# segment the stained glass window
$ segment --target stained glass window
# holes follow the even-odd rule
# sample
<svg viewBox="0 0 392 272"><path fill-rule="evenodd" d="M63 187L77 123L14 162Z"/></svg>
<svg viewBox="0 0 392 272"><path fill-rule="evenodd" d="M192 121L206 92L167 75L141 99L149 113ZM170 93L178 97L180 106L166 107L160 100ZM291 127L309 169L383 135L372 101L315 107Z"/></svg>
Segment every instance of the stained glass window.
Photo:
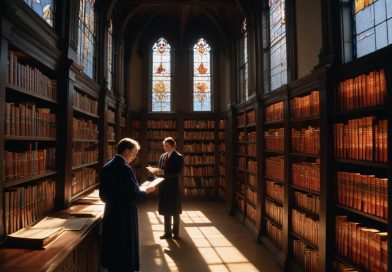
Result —
<svg viewBox="0 0 392 272"><path fill-rule="evenodd" d="M79 18L78 35L78 60L83 70L89 77L93 78L94 58L96 39L95 13L95 0L80 0Z"/></svg>
<svg viewBox="0 0 392 272"><path fill-rule="evenodd" d="M270 41L269 56L270 64L269 62L270 70L270 90L273 90L287 83L287 61L286 38L285 11L285 0L269 0L269 23Z"/></svg>
<svg viewBox="0 0 392 272"><path fill-rule="evenodd" d="M248 97L248 62L247 33L247 23L246 18L245 18L242 24L241 31L240 49L239 56L240 56L239 63L240 64L239 71L239 100L242 101L246 100Z"/></svg>
<svg viewBox="0 0 392 272"><path fill-rule="evenodd" d="M210 53L211 49L207 42L202 38L193 46L193 111L211 111L211 57Z"/></svg>
<svg viewBox="0 0 392 272"><path fill-rule="evenodd" d="M360 57L382 48L392 43L392 0L356 0L352 2L354 25L354 40L356 57Z"/></svg>
<svg viewBox="0 0 392 272"><path fill-rule="evenodd" d="M152 46L152 54L151 87L151 111L156 112L164 112L171 111L171 48L170 44L163 38L161 38Z"/></svg>
<svg viewBox="0 0 392 272"><path fill-rule="evenodd" d="M110 20L108 31L108 40L107 65L107 85L109 90L112 90L113 70L113 30L112 21Z"/></svg>
<svg viewBox="0 0 392 272"><path fill-rule="evenodd" d="M53 0L24 0L26 4L30 7L40 16L51 26L53 26L53 15L54 11Z"/></svg>

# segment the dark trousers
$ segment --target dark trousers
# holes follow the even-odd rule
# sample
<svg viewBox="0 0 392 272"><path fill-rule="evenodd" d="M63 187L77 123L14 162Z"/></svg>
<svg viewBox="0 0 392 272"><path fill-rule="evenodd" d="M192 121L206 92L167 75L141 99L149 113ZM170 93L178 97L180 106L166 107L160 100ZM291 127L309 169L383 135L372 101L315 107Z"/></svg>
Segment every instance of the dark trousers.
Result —
<svg viewBox="0 0 392 272"><path fill-rule="evenodd" d="M179 214L175 214L177 215L164 215L164 230L165 234L169 235L171 234L179 236L179 224L180 218ZM172 216L173 218L173 228L171 228L172 222Z"/></svg>

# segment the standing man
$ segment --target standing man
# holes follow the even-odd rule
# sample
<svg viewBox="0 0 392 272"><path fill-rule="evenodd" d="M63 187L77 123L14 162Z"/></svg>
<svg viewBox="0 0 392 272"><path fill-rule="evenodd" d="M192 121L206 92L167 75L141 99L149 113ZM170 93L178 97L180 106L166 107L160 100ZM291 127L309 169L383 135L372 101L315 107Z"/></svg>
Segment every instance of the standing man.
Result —
<svg viewBox="0 0 392 272"><path fill-rule="evenodd" d="M106 268L109 272L122 271L140 271L139 258L138 216L136 204L146 201L147 194L155 190L155 188L150 188L145 191L140 188L137 181L133 170L129 165L136 157L140 147L138 142L129 138L123 138L117 145L117 155L111 160L105 164L101 172L99 192L101 200L106 203L104 213L102 227L102 255L101 259L102 267Z"/></svg>
<svg viewBox="0 0 392 272"><path fill-rule="evenodd" d="M160 156L158 166L153 173L156 175L162 176L166 179L159 185L159 203L158 210L159 214L164 216L164 235L159 237L162 239L171 239L169 238L179 239L179 228L180 214L182 213L179 180L180 175L184 165L183 156L175 150L176 146L175 140L171 137L168 137L163 140L163 147L166 152ZM172 217L173 219L173 229L172 226Z"/></svg>

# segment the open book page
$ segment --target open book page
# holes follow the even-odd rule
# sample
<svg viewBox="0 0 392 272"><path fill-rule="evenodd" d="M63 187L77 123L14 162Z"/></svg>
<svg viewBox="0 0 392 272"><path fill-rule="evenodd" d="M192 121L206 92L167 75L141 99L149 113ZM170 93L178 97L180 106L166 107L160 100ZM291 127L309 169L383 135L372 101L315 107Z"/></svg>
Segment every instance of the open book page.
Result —
<svg viewBox="0 0 392 272"><path fill-rule="evenodd" d="M155 174L161 170L161 169L157 167L147 166L146 168L150 173Z"/></svg>
<svg viewBox="0 0 392 272"><path fill-rule="evenodd" d="M164 182L164 178L160 177L155 178L153 181L147 181L142 184L141 185L140 187L145 190L149 188L155 187L161 183L163 180Z"/></svg>
<svg viewBox="0 0 392 272"><path fill-rule="evenodd" d="M104 206L102 205L87 205L89 206L83 205L75 205L66 210L67 213L74 216L79 217L95 217L99 215L103 212L104 208Z"/></svg>
<svg viewBox="0 0 392 272"><path fill-rule="evenodd" d="M48 228L57 228L61 227L65 230L72 230L76 231L80 230L85 226L87 222L87 218L69 218L65 219L59 218L50 217L46 217L33 226L30 228L41 228L39 229Z"/></svg>

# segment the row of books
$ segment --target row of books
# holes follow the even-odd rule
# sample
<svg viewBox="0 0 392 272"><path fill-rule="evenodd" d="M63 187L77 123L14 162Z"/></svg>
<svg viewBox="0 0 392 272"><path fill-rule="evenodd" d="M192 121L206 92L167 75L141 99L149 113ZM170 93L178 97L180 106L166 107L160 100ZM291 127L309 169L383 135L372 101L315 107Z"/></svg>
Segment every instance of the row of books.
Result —
<svg viewBox="0 0 392 272"><path fill-rule="evenodd" d="M140 129L141 127L141 122L138 120L132 120L131 123L131 128L134 129Z"/></svg>
<svg viewBox="0 0 392 272"><path fill-rule="evenodd" d="M242 113L237 116L237 125L240 126L244 126L247 124L252 124L256 123L256 111L254 110L250 110L252 111L247 111L246 113Z"/></svg>
<svg viewBox="0 0 392 272"><path fill-rule="evenodd" d="M292 209L292 211L291 226L294 233L299 236L306 241L307 241L315 247L318 248L319 246L320 239L319 234L320 225L319 221L314 219L310 217L306 214L302 212L295 209Z"/></svg>
<svg viewBox="0 0 392 272"><path fill-rule="evenodd" d="M284 175L285 169L284 164L284 157L282 156L276 156L274 157L268 157L265 159L266 167L266 176L272 178L282 181L284 181Z"/></svg>
<svg viewBox="0 0 392 272"><path fill-rule="evenodd" d="M314 215L319 215L320 211L320 200L319 196L312 195L304 193L298 191L294 191L293 193L294 199L294 205L304 211L308 213L310 213Z"/></svg>
<svg viewBox="0 0 392 272"><path fill-rule="evenodd" d="M192 177L184 177L183 181L184 187L195 187L199 188L204 187L212 187L216 186L216 182L215 178Z"/></svg>
<svg viewBox="0 0 392 272"><path fill-rule="evenodd" d="M85 150L81 151L77 150L73 150L72 155L72 165L73 167L88 163L90 163L98 161L98 149L93 149L95 150Z"/></svg>
<svg viewBox="0 0 392 272"><path fill-rule="evenodd" d="M283 101L281 101L270 105L265 108L265 122L279 121L283 120L283 113L284 105Z"/></svg>
<svg viewBox="0 0 392 272"><path fill-rule="evenodd" d="M98 129L98 125L91 120L78 119L74 117L73 120L73 129L72 133L73 137L74 140L81 139L96 141L98 140L98 136L99 132Z"/></svg>
<svg viewBox="0 0 392 272"><path fill-rule="evenodd" d="M204 188L184 188L184 195L185 197L202 198L212 198L216 197L217 193L217 189L213 187L208 187Z"/></svg>
<svg viewBox="0 0 392 272"><path fill-rule="evenodd" d="M151 150L162 150L162 154L164 151L163 146L163 142L162 144L163 138L162 140L162 141L152 141L148 141L148 148Z"/></svg>
<svg viewBox="0 0 392 272"><path fill-rule="evenodd" d="M277 129L270 129L266 130L264 134L266 149L269 150L274 151L278 151L283 152L284 150L284 128L279 128Z"/></svg>
<svg viewBox="0 0 392 272"><path fill-rule="evenodd" d="M149 162L153 162L158 163L159 159L162 154L162 152L150 151L147 154L147 161Z"/></svg>
<svg viewBox="0 0 392 272"><path fill-rule="evenodd" d="M96 115L98 115L98 102L96 99L92 98L86 94L76 90L75 88L73 106L76 108L89 113Z"/></svg>
<svg viewBox="0 0 392 272"><path fill-rule="evenodd" d="M388 248L387 244L388 234L387 232L380 232L378 229L368 228L358 222L350 221L347 216L336 216L336 249L339 254L349 259L354 263L362 267L367 271L388 271Z"/></svg>
<svg viewBox="0 0 392 272"><path fill-rule="evenodd" d="M5 151L5 182L10 181L21 178L42 174L46 171L55 169L55 164L56 152L55 148L41 149L37 149L33 150L31 144L29 144L29 150L22 152L17 152Z"/></svg>
<svg viewBox="0 0 392 272"><path fill-rule="evenodd" d="M337 172L337 202L340 204L383 218L388 219L388 178L377 178L373 175L362 175L359 173L341 172Z"/></svg>
<svg viewBox="0 0 392 272"><path fill-rule="evenodd" d="M291 143L292 151L298 153L308 154L313 155L318 155L320 151L320 129L317 127L310 127L306 128L301 128L300 130L294 129L292 129L291 138Z"/></svg>
<svg viewBox="0 0 392 272"><path fill-rule="evenodd" d="M249 172L247 176L247 181L248 185L254 187L252 188L257 188L257 176L253 174L249 174Z"/></svg>
<svg viewBox="0 0 392 272"><path fill-rule="evenodd" d="M243 214L245 213L245 200L237 195L235 197L235 204L238 211Z"/></svg>
<svg viewBox="0 0 392 272"><path fill-rule="evenodd" d="M214 129L215 127L215 121L213 120L185 120L184 123L184 128L187 129Z"/></svg>
<svg viewBox="0 0 392 272"><path fill-rule="evenodd" d="M220 143L218 147L219 147L219 151L223 153L225 152L226 148L226 147L225 143Z"/></svg>
<svg viewBox="0 0 392 272"><path fill-rule="evenodd" d="M32 103L19 103L19 105L12 102L5 102L5 134L8 135L22 136L45 137L56 137L56 115L52 113L50 108L41 108Z"/></svg>
<svg viewBox="0 0 392 272"><path fill-rule="evenodd" d="M294 163L292 165L292 169L291 173L292 183L297 186L317 192L320 192L320 164L318 159L315 163L308 162Z"/></svg>
<svg viewBox="0 0 392 272"><path fill-rule="evenodd" d="M42 180L32 185L13 188L4 192L4 203L5 225L5 235L12 233L22 228L30 225L42 217L54 208L55 188L55 181L51 179Z"/></svg>
<svg viewBox="0 0 392 272"><path fill-rule="evenodd" d="M267 199L265 201L265 211L267 216L275 222L281 225L283 224L283 214L284 216L283 207L281 206L279 206L272 202Z"/></svg>
<svg viewBox="0 0 392 272"><path fill-rule="evenodd" d="M267 218L266 219L266 234L274 243L278 248L282 248L283 246L283 230L279 228L274 224Z"/></svg>
<svg viewBox="0 0 392 272"><path fill-rule="evenodd" d="M256 157L257 155L257 146L254 142L254 144L251 144L247 145L247 154L250 156Z"/></svg>
<svg viewBox="0 0 392 272"><path fill-rule="evenodd" d="M106 109L106 113L107 121L113 123L115 123L115 111L109 110L111 109Z"/></svg>
<svg viewBox="0 0 392 272"><path fill-rule="evenodd" d="M219 123L218 126L220 130L224 130L225 129L225 125L226 125L225 119L221 119L220 121L219 119Z"/></svg>
<svg viewBox="0 0 392 272"><path fill-rule="evenodd" d="M126 126L126 117L124 116L120 116L120 127L125 128Z"/></svg>
<svg viewBox="0 0 392 272"><path fill-rule="evenodd" d="M157 130L148 130L147 133L147 139L154 140L164 141L162 140L167 137L173 137L175 140L177 137L177 132L175 131Z"/></svg>
<svg viewBox="0 0 392 272"><path fill-rule="evenodd" d="M210 142L211 143L195 143L189 144L191 143L184 144L183 149L184 149L184 153L190 153L195 152L199 153L199 152L203 153L205 152L210 153L214 152L215 146L215 144Z"/></svg>
<svg viewBox="0 0 392 272"><path fill-rule="evenodd" d="M75 171L72 173L71 194L74 195L86 189L95 184L96 184L97 180L97 173L96 169L88 167Z"/></svg>
<svg viewBox="0 0 392 272"><path fill-rule="evenodd" d="M295 97L290 100L290 115L292 119L297 119L320 115L319 114L320 109L319 98L319 91L310 91L312 92L308 95L301 97Z"/></svg>
<svg viewBox="0 0 392 272"><path fill-rule="evenodd" d="M338 261L334 260L333 263L333 267L334 271L339 272L360 272L360 271L349 266Z"/></svg>
<svg viewBox="0 0 392 272"><path fill-rule="evenodd" d="M244 194L247 200L255 206L257 205L257 193L253 191L253 190L248 187L246 187L245 192L245 194Z"/></svg>
<svg viewBox="0 0 392 272"><path fill-rule="evenodd" d="M108 126L106 131L107 135L107 140L109 140L114 141L115 139L115 127L113 126Z"/></svg>
<svg viewBox="0 0 392 272"><path fill-rule="evenodd" d="M198 166L185 166L184 169L183 174L184 172L184 176L198 176L202 177L209 176L214 176L214 167L208 166L196 167Z"/></svg>
<svg viewBox="0 0 392 272"><path fill-rule="evenodd" d="M373 71L367 74L363 74L356 77L348 79L339 83L338 89L336 97L336 102L337 108L343 110L347 110L384 104L386 100L386 86L385 73L383 69L377 71Z"/></svg>
<svg viewBox="0 0 392 272"><path fill-rule="evenodd" d="M110 159L114 157L117 153L117 149L116 144L108 144L106 148L107 148L106 153L108 159Z"/></svg>
<svg viewBox="0 0 392 272"><path fill-rule="evenodd" d="M218 161L223 164L225 163L226 159L226 154L224 152L220 152L218 156Z"/></svg>
<svg viewBox="0 0 392 272"><path fill-rule="evenodd" d="M197 140L202 140L206 141L211 140L213 141L215 139L214 134L214 132L210 131L184 131L184 141Z"/></svg>
<svg viewBox="0 0 392 272"><path fill-rule="evenodd" d="M220 176L218 180L218 185L224 188L226 187L226 178L221 176Z"/></svg>
<svg viewBox="0 0 392 272"><path fill-rule="evenodd" d="M9 85L18 87L39 95L55 100L57 99L57 81L49 78L45 75L38 69L27 64L23 64L23 55L18 52L10 50L8 56L8 75L7 79Z"/></svg>
<svg viewBox="0 0 392 272"><path fill-rule="evenodd" d="M147 128L150 129L176 129L176 121L174 120L147 120ZM136 128L140 128L140 121L134 121L136 122L131 124L134 125L134 124L136 125L131 127Z"/></svg>
<svg viewBox="0 0 392 272"><path fill-rule="evenodd" d="M184 163L187 164L215 164L215 156L207 155L200 156L192 155L185 155L184 158Z"/></svg>
<svg viewBox="0 0 392 272"><path fill-rule="evenodd" d="M318 250L314 250L308 247L305 243L300 240L294 239L293 242L293 252L294 258L299 265L300 265L305 272L318 272L319 270L319 254Z"/></svg>
<svg viewBox="0 0 392 272"><path fill-rule="evenodd" d="M254 226L256 223L256 210L251 204L247 203L246 206L246 210L245 214L246 218L250 220L253 224Z"/></svg>
<svg viewBox="0 0 392 272"><path fill-rule="evenodd" d="M374 116L364 117L364 118L348 120L348 124L342 123L334 124L334 144L335 156L338 158L345 158L359 160L374 161L387 162L387 131L388 129L387 124L388 120L378 120L376 121Z"/></svg>
<svg viewBox="0 0 392 272"><path fill-rule="evenodd" d="M240 156L239 158L238 156L238 164L239 168L243 170L245 169L252 173L256 175L257 173L257 161Z"/></svg>
<svg viewBox="0 0 392 272"><path fill-rule="evenodd" d="M218 168L218 171L219 175L224 176L225 176L226 172L226 168L225 167L220 165Z"/></svg>
<svg viewBox="0 0 392 272"><path fill-rule="evenodd" d="M282 184L274 182L275 181L266 180L266 192L267 196L268 196L281 204L283 204L284 198L284 188Z"/></svg>
<svg viewBox="0 0 392 272"><path fill-rule="evenodd" d="M226 135L227 134L223 131L219 131L218 134L218 139L222 141L225 139Z"/></svg>

